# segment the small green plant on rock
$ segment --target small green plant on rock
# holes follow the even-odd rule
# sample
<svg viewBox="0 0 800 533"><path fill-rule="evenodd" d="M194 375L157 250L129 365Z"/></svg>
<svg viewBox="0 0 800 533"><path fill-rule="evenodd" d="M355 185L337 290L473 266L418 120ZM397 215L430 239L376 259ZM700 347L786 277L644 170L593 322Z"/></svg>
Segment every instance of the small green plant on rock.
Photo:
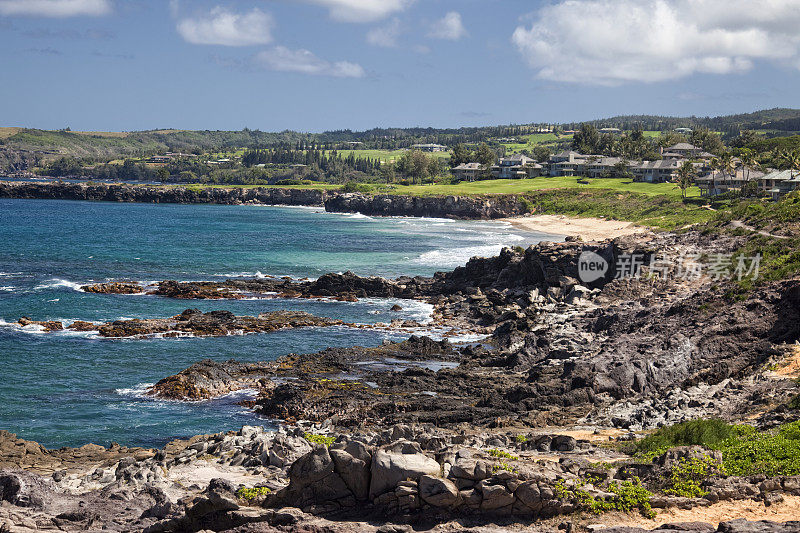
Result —
<svg viewBox="0 0 800 533"><path fill-rule="evenodd" d="M517 460L520 458L502 450L495 449L491 449L487 451L492 457L496 458L500 458L513 460Z"/></svg>
<svg viewBox="0 0 800 533"><path fill-rule="evenodd" d="M637 510L646 518L655 518L655 513L652 509L651 503L652 493L643 486L638 477L618 483L613 481L603 489L615 495L611 498L601 499L596 498L584 488L588 484L583 480L578 480L573 488L568 487L563 480L558 480L554 488L554 492L557 498L574 502L578 508L598 514L612 511L627 512Z"/></svg>
<svg viewBox="0 0 800 533"><path fill-rule="evenodd" d="M326 447L330 447L335 441L335 437L317 434L307 433L304 434L304 438L309 442L313 444L323 445Z"/></svg>
<svg viewBox="0 0 800 533"><path fill-rule="evenodd" d="M237 490L236 495L240 499L248 501L252 501L267 495L271 493L270 489L266 487L262 487L248 488L243 487Z"/></svg>
<svg viewBox="0 0 800 533"><path fill-rule="evenodd" d="M706 492L702 487L702 483L713 475L723 473L723 468L716 460L708 456L688 458L682 458L672 469L668 480L670 488L665 491L668 494L690 498L695 498L705 496Z"/></svg>
<svg viewBox="0 0 800 533"><path fill-rule="evenodd" d="M517 472L516 468L504 461L500 461L499 463L492 466L492 473L496 473L500 471L507 471L513 473Z"/></svg>
<svg viewBox="0 0 800 533"><path fill-rule="evenodd" d="M522 434L518 434L515 438L516 442L520 443L524 443L528 441L529 440L527 436Z"/></svg>

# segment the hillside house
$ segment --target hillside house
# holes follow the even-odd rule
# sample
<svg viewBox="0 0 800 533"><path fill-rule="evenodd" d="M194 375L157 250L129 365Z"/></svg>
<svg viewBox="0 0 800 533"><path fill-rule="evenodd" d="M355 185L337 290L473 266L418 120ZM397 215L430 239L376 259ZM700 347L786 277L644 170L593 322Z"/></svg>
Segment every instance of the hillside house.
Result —
<svg viewBox="0 0 800 533"><path fill-rule="evenodd" d="M474 181L483 177L485 169L480 163L474 162L469 163L463 163L452 169L452 172L455 177L467 181Z"/></svg>
<svg viewBox="0 0 800 533"><path fill-rule="evenodd" d="M541 175L543 167L537 163L533 159L522 154L516 154L509 157L501 158L498 163L491 168L492 176L499 179L519 179L536 177Z"/></svg>

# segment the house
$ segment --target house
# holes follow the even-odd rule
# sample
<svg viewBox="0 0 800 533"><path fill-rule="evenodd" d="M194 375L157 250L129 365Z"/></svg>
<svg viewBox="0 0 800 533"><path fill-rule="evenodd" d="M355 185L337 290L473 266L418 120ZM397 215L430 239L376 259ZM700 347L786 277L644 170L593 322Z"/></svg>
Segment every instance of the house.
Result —
<svg viewBox="0 0 800 533"><path fill-rule="evenodd" d="M501 179L518 179L536 177L541 175L543 167L535 162L533 159L522 154L515 154L509 157L501 158L497 164L491 168L492 176Z"/></svg>
<svg viewBox="0 0 800 533"><path fill-rule="evenodd" d="M425 152L443 152L447 151L447 147L442 145L436 144L415 144L410 147L415 150L419 150Z"/></svg>
<svg viewBox="0 0 800 533"><path fill-rule="evenodd" d="M634 175L634 181L640 182L657 183L663 183L673 181L681 164L680 160L670 159L668 160L644 161L638 164L631 165L631 169Z"/></svg>
<svg viewBox="0 0 800 533"><path fill-rule="evenodd" d="M475 162L463 163L452 169L452 172L454 176L462 180L473 181L482 177L485 170L482 164Z"/></svg>
<svg viewBox="0 0 800 533"><path fill-rule="evenodd" d="M733 174L724 173L720 171L713 171L706 175L696 178L695 182L701 191L701 195L709 196L713 196L735 190L735 191L742 190L748 183L755 182L759 184L759 188L761 188L761 180L765 176L764 172L754 170L743 167L739 167Z"/></svg>
<svg viewBox="0 0 800 533"><path fill-rule="evenodd" d="M617 167L623 158L615 157L593 156L589 156L584 166L585 169L584 174L590 178L602 178L615 177L618 171Z"/></svg>
<svg viewBox="0 0 800 533"><path fill-rule="evenodd" d="M758 179L759 189L764 192L771 194L773 200L778 200L783 196L787 194L800 189L800 172L789 170L780 171L774 170L765 174Z"/></svg>
<svg viewBox="0 0 800 533"><path fill-rule="evenodd" d="M565 151L551 156L549 162L549 176L554 177L565 177L582 175L586 162L591 156L584 155L573 151Z"/></svg>
<svg viewBox="0 0 800 533"><path fill-rule="evenodd" d="M603 128L599 129L599 133L603 134L620 135L622 134L622 130L615 128L607 127L609 128Z"/></svg>
<svg viewBox="0 0 800 533"><path fill-rule="evenodd" d="M669 147L664 151L680 155L681 157L690 159L692 158L699 157L704 151L700 148L688 143L679 143Z"/></svg>
<svg viewBox="0 0 800 533"><path fill-rule="evenodd" d="M675 128L674 131L676 133L686 135L691 135L694 131L690 128L685 128L681 127L679 128Z"/></svg>

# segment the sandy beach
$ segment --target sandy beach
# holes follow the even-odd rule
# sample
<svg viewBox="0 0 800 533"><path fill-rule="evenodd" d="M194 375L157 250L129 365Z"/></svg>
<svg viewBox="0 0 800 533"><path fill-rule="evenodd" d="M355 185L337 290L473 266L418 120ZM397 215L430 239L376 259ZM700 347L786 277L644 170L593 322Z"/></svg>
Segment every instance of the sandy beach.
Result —
<svg viewBox="0 0 800 533"><path fill-rule="evenodd" d="M637 226L630 222L618 221L595 218L574 218L561 215L536 215L524 217L503 219L507 222L520 229L574 237L579 237L585 241L597 241L650 231L643 227Z"/></svg>

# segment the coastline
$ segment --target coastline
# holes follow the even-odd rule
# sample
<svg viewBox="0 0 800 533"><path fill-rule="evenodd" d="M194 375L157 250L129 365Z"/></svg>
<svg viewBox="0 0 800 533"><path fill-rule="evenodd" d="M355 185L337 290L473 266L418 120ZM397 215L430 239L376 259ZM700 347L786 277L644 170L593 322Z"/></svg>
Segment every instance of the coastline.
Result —
<svg viewBox="0 0 800 533"><path fill-rule="evenodd" d="M600 241L649 232L647 228L642 227L630 222L593 218L584 218L570 217L563 215L531 215L529 216L502 219L503 222L509 223L515 228L527 231L572 237L591 242Z"/></svg>

